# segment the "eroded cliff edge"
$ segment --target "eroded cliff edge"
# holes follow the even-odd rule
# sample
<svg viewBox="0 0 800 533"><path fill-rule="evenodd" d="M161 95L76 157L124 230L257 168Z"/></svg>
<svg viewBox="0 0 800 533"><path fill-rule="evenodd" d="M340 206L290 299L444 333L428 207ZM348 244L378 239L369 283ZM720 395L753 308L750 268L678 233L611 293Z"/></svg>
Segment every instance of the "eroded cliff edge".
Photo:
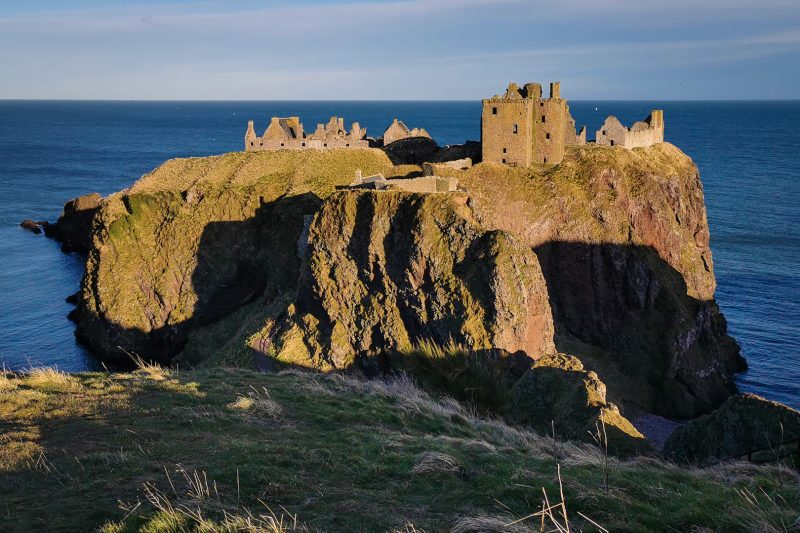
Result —
<svg viewBox="0 0 800 533"><path fill-rule="evenodd" d="M713 299L715 285L701 182L692 160L669 143L642 149L587 147L573 150L558 167L518 169L484 163L455 173L469 196L345 191L333 194L336 186L349 183L355 171L403 176L416 169L393 166L383 152L372 150L243 153L167 162L131 187L104 200L94 221L92 245L81 293L78 333L90 346L109 357L121 357L121 347L146 357L200 364L246 362L256 353L307 366L326 369L352 366L377 351L427 339L441 342L450 338L470 347L522 350L534 357L556 350L575 354L608 384L608 399L669 416L688 417L714 409L736 390L732 377L744 364Z"/></svg>

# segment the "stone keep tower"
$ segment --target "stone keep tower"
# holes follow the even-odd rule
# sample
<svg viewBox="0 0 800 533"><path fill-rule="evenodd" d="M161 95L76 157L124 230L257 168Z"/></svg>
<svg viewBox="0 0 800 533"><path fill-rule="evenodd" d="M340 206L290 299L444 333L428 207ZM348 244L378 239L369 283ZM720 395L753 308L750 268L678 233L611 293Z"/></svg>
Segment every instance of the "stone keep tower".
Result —
<svg viewBox="0 0 800 533"><path fill-rule="evenodd" d="M563 159L566 145L585 144L585 127L578 135L575 131L575 122L570 114L567 102L560 97L560 82L550 83L550 98L543 98L541 85L537 83L527 83L521 88L512 81L503 96L497 96L483 100L481 135L483 160L515 166L527 166L534 163L543 164L557 164Z"/></svg>

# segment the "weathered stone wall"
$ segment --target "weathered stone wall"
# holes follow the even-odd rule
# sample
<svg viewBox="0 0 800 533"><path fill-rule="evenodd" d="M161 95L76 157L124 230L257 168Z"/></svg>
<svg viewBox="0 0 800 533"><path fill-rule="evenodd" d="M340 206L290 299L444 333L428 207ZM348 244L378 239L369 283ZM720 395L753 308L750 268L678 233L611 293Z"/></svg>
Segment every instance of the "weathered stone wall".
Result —
<svg viewBox="0 0 800 533"><path fill-rule="evenodd" d="M564 136L567 119L566 103L563 99L550 99L542 100L534 104L534 153L533 158L534 162L542 164L557 164L563 159L565 142ZM569 141L574 141L574 132L572 137Z"/></svg>
<svg viewBox="0 0 800 533"><path fill-rule="evenodd" d="M349 134L344 128L344 119L332 116L328 124L318 124L316 129L311 135L306 135L304 128L298 117L272 117L270 124L263 135L259 138L255 133L253 121L248 121L248 127L245 137L245 151L256 151L290 149L322 149L345 148L369 148L369 142L366 138L366 129L362 129L357 122L353 123Z"/></svg>
<svg viewBox="0 0 800 533"><path fill-rule="evenodd" d="M383 142L384 146L392 143L396 141L412 137L423 137L430 138L430 136L426 130L421 128L416 128L410 129L401 121L395 118L391 124L384 133L383 138Z"/></svg>
<svg viewBox="0 0 800 533"><path fill-rule="evenodd" d="M542 99L541 84L527 83L521 90L515 83L511 83L503 96L497 96L483 101L482 122L482 160L516 166L527 166L533 163L546 164L557 164L563 159L566 145L585 144L585 130L580 135L575 133L575 120L571 117L566 100L560 99L560 84L556 82L550 84L550 98Z"/></svg>
<svg viewBox="0 0 800 533"><path fill-rule="evenodd" d="M630 128L625 127L616 117L610 116L606 119L601 127L596 133L596 144L610 146L622 146L629 149L641 147L647 147L664 141L664 132L663 111L654 109L645 121L637 122Z"/></svg>
<svg viewBox="0 0 800 533"><path fill-rule="evenodd" d="M533 115L532 111L535 101L531 99L506 99L495 98L483 100L481 141L482 139L482 161L491 162L520 166L527 166L532 163L533 131Z"/></svg>

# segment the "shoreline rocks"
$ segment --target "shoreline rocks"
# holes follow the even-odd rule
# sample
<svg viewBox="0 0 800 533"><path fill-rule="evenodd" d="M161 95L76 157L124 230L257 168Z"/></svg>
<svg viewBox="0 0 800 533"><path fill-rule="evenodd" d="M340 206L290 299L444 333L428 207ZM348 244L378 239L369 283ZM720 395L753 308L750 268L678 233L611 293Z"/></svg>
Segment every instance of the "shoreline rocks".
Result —
<svg viewBox="0 0 800 533"><path fill-rule="evenodd" d="M796 455L800 461L800 412L780 403L768 400L754 394L744 393L731 396L719 409L695 419L676 429L665 443L664 454L675 460L703 464L711 462L738 459L756 461L774 461L786 456Z"/></svg>
<svg viewBox="0 0 800 533"><path fill-rule="evenodd" d="M20 227L33 233L38 235L42 233L43 231L42 227L47 225L47 223L43 221L38 222L30 219L24 219L19 225Z"/></svg>

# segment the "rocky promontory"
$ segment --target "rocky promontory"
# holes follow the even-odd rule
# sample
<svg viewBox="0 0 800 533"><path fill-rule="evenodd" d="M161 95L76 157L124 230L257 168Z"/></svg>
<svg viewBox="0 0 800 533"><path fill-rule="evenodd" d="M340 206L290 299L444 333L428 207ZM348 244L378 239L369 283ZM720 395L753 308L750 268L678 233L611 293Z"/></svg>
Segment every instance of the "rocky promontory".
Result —
<svg viewBox="0 0 800 533"><path fill-rule="evenodd" d="M254 359L326 370L356 368L373 371L385 363L381 354L424 342L457 344L467 350L499 349L507 353L522 352L533 360L558 351L576 356L584 372L596 374L608 389L599 410L611 405L673 417L689 417L712 411L736 391L732 376L745 365L713 298L715 285L701 181L692 159L667 143L634 150L594 146L571 148L563 162L555 167L514 168L485 162L463 171L435 164L437 174L455 176L467 192L422 194L397 191L335 191L351 181L356 170L398 177L419 175L416 165L395 166L383 151L372 149L315 151L252 152L168 161L128 189L103 199L93 220L89 255L78 307L78 335L106 358L125 358L130 351L149 359L196 365L252 365Z"/></svg>

